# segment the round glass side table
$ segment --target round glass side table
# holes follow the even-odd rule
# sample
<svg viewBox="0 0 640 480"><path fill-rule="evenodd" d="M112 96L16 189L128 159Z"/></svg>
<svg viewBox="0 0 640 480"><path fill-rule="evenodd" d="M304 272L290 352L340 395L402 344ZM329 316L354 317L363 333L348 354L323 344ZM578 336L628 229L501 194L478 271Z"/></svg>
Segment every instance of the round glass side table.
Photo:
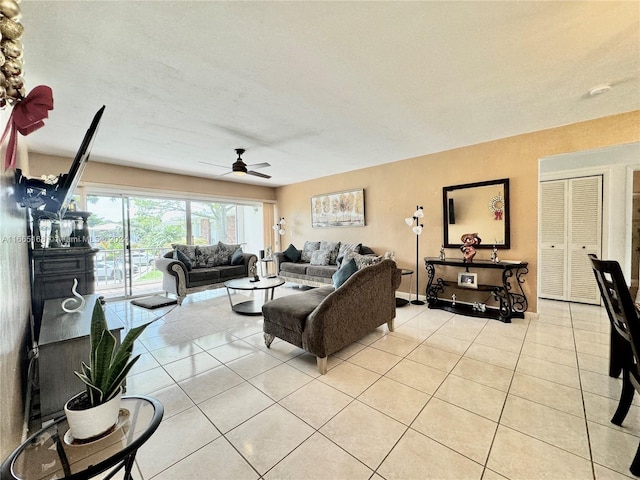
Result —
<svg viewBox="0 0 640 480"><path fill-rule="evenodd" d="M396 297L396 307L401 307L407 305L410 301L404 298ZM410 269L401 269L401 275L413 275L414 271ZM410 280L410 287L409 298L410 300L412 292L411 291L412 283Z"/></svg>
<svg viewBox="0 0 640 480"><path fill-rule="evenodd" d="M77 445L70 435L66 417L62 416L30 437L15 450L0 466L0 477L4 479L25 480L48 479L88 479L112 469L103 479L110 479L124 467L124 480L131 480L131 472L137 451L151 436L160 424L164 411L163 405L157 400L151 397L139 395L122 396L119 419L114 431L98 440Z"/></svg>

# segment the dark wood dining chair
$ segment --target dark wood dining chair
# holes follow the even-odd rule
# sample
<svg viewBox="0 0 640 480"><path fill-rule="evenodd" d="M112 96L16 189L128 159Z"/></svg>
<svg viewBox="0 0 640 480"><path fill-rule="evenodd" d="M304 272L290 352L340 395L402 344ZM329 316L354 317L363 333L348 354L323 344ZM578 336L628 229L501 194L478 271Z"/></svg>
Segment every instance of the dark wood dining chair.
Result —
<svg viewBox="0 0 640 480"><path fill-rule="evenodd" d="M621 426L630 408L635 391L640 391L639 351L640 347L640 312L633 300L618 261L599 260L594 254L589 254L596 280L612 326L612 335L616 335L617 340L612 342L611 356L615 355L622 372L622 389L618 406L611 420L613 424ZM640 444L630 467L631 474L640 475Z"/></svg>

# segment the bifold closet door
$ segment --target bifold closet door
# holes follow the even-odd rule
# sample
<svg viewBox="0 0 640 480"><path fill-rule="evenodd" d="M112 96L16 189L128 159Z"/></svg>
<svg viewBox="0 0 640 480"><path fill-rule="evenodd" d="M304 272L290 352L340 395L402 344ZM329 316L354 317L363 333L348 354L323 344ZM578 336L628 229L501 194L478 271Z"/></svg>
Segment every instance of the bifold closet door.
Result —
<svg viewBox="0 0 640 480"><path fill-rule="evenodd" d="M602 177L598 176L570 179L570 205L568 263L568 273L570 281L568 292L570 301L599 304L600 300L599 293L588 254L594 254L601 259L602 225Z"/></svg>
<svg viewBox="0 0 640 480"><path fill-rule="evenodd" d="M540 280L539 297L596 304L600 302L597 286L594 280L588 257L590 253L601 256L602 231L602 176L589 176L541 183L541 251Z"/></svg>
<svg viewBox="0 0 640 480"><path fill-rule="evenodd" d="M567 189L568 185L566 180L541 182L540 187L540 255L538 296L542 298L565 300L567 296L566 288L567 280Z"/></svg>

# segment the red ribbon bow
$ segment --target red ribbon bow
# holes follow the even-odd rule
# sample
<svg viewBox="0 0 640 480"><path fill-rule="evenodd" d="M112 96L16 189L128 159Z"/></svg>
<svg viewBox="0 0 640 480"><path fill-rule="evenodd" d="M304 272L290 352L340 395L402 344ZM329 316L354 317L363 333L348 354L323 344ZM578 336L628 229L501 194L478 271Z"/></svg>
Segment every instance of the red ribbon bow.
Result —
<svg viewBox="0 0 640 480"><path fill-rule="evenodd" d="M9 139L5 156L5 171L9 168L14 168L16 163L17 141L17 132L25 136L44 126L43 120L48 117L48 111L53 109L53 97L51 88L44 85L34 87L27 96L15 105L12 112L4 132L0 140L0 144L4 143L5 138L9 133Z"/></svg>

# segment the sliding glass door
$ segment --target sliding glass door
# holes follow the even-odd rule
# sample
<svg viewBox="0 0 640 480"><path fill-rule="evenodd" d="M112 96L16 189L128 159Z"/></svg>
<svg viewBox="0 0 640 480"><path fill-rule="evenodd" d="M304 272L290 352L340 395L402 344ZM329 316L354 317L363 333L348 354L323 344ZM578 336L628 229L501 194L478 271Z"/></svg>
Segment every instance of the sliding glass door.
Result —
<svg viewBox="0 0 640 480"><path fill-rule="evenodd" d="M220 241L229 244L241 244L245 252L256 253L263 248L262 205L241 205L232 203L144 197L124 195L86 195L86 210L92 213L88 220L92 246L99 250L96 256L96 292L108 298L130 297L160 292L162 288L162 274L155 267L155 259L170 251L173 243L204 244L214 244Z"/></svg>

